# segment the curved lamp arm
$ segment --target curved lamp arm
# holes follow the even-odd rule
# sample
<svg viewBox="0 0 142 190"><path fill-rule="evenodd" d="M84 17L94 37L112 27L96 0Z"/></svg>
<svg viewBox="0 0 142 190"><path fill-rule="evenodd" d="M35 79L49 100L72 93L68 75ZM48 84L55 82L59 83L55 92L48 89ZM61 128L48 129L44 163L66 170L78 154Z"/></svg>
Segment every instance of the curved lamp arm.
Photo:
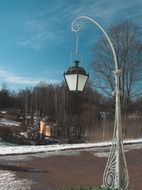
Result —
<svg viewBox="0 0 142 190"><path fill-rule="evenodd" d="M92 22L96 25L97 25L97 26L103 33L107 39L109 43L113 54L115 65L116 72L119 70L118 67L117 59L114 47L108 35L102 27L103 26L99 26L101 25L93 19L87 16L80 16L76 18L75 18L72 23L71 27L72 31L77 32L82 28L80 26L77 22L81 19L86 19Z"/></svg>

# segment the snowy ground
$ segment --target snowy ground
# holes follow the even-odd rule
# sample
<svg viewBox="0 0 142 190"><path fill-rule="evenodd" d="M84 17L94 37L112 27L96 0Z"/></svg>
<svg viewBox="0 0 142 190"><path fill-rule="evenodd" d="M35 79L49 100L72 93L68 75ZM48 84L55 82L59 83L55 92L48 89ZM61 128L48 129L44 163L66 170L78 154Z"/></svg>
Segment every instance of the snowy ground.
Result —
<svg viewBox="0 0 142 190"><path fill-rule="evenodd" d="M111 145L111 141L107 141L105 142L93 143L75 144L66 144L48 145L41 145L37 146L30 145L32 146L18 146L5 143L5 144L0 142L0 155L6 155L23 154L38 153L42 152L46 152L50 153L68 150L83 149L87 149L101 147L108 147ZM20 126L20 123L15 121L4 118L0 118L0 125L13 126ZM134 148L142 148L141 146L142 142L142 138L138 139L125 140L124 143L125 144L133 144ZM134 146L134 144L139 144L139 146ZM130 146L129 148L131 148Z"/></svg>
<svg viewBox="0 0 142 190"><path fill-rule="evenodd" d="M19 146L15 145L5 144L1 143L0 148L0 155L7 155L22 154L39 153L43 152L47 152L51 153L52 152L56 152L68 150L83 149L87 149L101 147L108 147L111 145L111 141L105 141L107 142L91 143L73 144L65 144L47 145L33 145L27 146L29 145L23 146ZM137 139L125 140L124 143L128 147L130 147L126 149L132 148L135 149L142 148L142 137L141 139ZM130 145L132 146L129 146Z"/></svg>

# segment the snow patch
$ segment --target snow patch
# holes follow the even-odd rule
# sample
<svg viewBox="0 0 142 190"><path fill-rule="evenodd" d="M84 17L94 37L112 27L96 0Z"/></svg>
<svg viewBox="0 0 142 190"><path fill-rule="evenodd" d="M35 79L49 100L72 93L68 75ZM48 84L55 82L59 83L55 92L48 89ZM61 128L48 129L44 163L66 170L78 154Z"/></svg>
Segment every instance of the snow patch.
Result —
<svg viewBox="0 0 142 190"><path fill-rule="evenodd" d="M31 190L31 188L32 180L24 179L16 179L16 174L13 172L6 170L7 171L0 170L0 190L21 190L19 189L24 190Z"/></svg>
<svg viewBox="0 0 142 190"><path fill-rule="evenodd" d="M14 121L9 119L4 118L0 118L0 125L3 126L18 126L19 127L21 123L19 122Z"/></svg>
<svg viewBox="0 0 142 190"><path fill-rule="evenodd" d="M106 152L103 152L99 153L94 153L94 156L101 157L108 157L109 156L109 152L104 153Z"/></svg>
<svg viewBox="0 0 142 190"><path fill-rule="evenodd" d="M26 132L20 132L20 134L26 138L28 138L28 133Z"/></svg>

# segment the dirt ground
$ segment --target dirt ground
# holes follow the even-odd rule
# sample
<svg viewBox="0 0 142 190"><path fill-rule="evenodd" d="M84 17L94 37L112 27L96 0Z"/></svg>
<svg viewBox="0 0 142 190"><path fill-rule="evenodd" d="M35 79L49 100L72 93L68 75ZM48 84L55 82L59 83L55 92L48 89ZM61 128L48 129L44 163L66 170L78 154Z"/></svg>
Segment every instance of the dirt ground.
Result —
<svg viewBox="0 0 142 190"><path fill-rule="evenodd" d="M87 151L83 151L76 155L64 155L54 156L43 158L39 158L33 157L33 159L25 161L20 161L17 166L7 165L0 166L0 169L7 169L16 172L17 179L29 179L33 181L31 189L34 190L41 190L56 189L64 187L77 186L100 186L102 183L102 178L107 159L98 157L94 155L93 151L85 152ZM127 163L130 177L129 190L142 190L142 150L132 150L126 153Z"/></svg>

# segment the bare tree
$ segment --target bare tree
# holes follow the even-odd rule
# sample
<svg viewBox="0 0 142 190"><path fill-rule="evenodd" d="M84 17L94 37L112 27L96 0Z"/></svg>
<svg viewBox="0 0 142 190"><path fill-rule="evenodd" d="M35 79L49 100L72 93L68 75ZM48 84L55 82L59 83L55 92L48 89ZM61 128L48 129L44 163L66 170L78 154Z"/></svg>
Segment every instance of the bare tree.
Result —
<svg viewBox="0 0 142 190"><path fill-rule="evenodd" d="M108 33L113 43L115 49L119 67L122 71L120 79L120 88L122 92L121 100L122 102L122 111L126 112L129 101L136 96L142 93L141 87L142 81L142 77L141 73L142 69L142 44L140 40L140 32L138 27L133 23L129 21L124 21L122 23L112 27L109 29ZM114 70L114 62L109 44L108 43L105 38L101 38L98 42L95 48L95 60L91 65L95 73L94 77L95 76L94 80L95 82L95 86L101 90L109 95L115 90L114 75L112 71Z"/></svg>

